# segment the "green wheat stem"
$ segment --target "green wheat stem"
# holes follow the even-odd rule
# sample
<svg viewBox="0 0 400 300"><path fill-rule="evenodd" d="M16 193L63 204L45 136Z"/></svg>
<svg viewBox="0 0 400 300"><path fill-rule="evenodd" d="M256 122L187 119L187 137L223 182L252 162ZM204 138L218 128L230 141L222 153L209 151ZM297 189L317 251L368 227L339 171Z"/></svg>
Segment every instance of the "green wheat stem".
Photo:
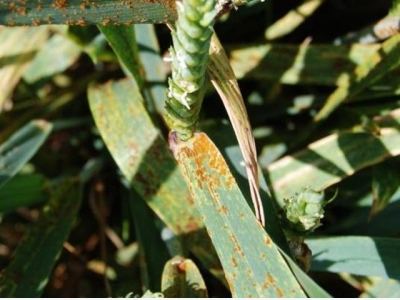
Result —
<svg viewBox="0 0 400 300"><path fill-rule="evenodd" d="M184 140L188 140L193 134L198 118L205 91L206 71L210 41L213 32L212 28L216 14L215 9L215 0L184 0L181 2L177 1L178 15L178 19L172 32L173 45L170 49L172 72L172 76L169 80L168 94L165 106L166 110L164 117L167 124L171 130L176 131L179 139Z"/></svg>

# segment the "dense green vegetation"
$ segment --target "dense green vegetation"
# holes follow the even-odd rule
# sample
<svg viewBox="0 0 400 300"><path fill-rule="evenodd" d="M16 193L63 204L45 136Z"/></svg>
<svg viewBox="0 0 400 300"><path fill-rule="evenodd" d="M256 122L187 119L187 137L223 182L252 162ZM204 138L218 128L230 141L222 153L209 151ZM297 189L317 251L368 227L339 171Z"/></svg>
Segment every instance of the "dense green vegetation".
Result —
<svg viewBox="0 0 400 300"><path fill-rule="evenodd" d="M305 0L301 1L242 1L186 0L176 5L171 1L42 1L38 4L28 1L0 1L0 50L0 295L4 297L230 297L400 297L399 222L400 204L400 111L399 107L400 1Z"/></svg>

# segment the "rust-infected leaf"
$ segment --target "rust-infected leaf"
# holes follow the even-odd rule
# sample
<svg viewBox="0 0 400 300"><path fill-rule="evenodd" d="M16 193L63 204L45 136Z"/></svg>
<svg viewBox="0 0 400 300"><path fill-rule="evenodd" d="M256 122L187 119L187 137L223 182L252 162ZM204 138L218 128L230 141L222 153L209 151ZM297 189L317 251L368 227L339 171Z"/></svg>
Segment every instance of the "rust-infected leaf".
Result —
<svg viewBox="0 0 400 300"><path fill-rule="evenodd" d="M136 83L132 80L126 79L118 82L111 82L100 85L94 85L89 88L88 95L91 110L97 126L111 154L124 175L130 182L134 188L153 210L174 233L183 237L189 246L189 248L213 274L221 279L221 271L219 263L210 241L205 233L204 226L191 198L185 181L170 152L167 144L152 121L144 105L144 101Z"/></svg>
<svg viewBox="0 0 400 300"><path fill-rule="evenodd" d="M178 163L182 168L192 196L198 209L202 216L208 232L212 240L224 269L225 275L233 297L303 297L306 296L273 242L254 216L241 192L224 159L218 149L204 133L197 133L188 141L179 141L176 135L173 131L170 135L170 147Z"/></svg>
<svg viewBox="0 0 400 300"><path fill-rule="evenodd" d="M205 298L207 297L207 289L201 274L193 261L182 257L174 257L165 264L164 270L162 276L162 292L166 298L192 298L196 297Z"/></svg>
<svg viewBox="0 0 400 300"><path fill-rule="evenodd" d="M78 26L91 25L129 25L137 23L163 23L175 21L176 19L175 1L171 0L143 0L119 1L59 0L43 0L41 1L0 1L0 24L8 26L19 26L24 25L33 26L49 24L80 25Z"/></svg>

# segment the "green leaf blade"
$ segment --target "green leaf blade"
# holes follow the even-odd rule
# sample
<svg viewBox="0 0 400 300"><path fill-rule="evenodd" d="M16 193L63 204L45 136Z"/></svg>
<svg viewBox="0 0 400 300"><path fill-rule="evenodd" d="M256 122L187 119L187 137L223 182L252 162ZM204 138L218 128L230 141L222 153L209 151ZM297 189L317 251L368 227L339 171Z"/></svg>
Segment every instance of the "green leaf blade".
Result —
<svg viewBox="0 0 400 300"><path fill-rule="evenodd" d="M400 54L400 34L397 34L392 37L383 43L381 47L372 55L359 65L357 67L348 79L341 82L336 90L329 96L321 110L314 116L314 121L320 121L326 118L342 103L350 100L377 81L393 69L399 66L400 62L398 58Z"/></svg>
<svg viewBox="0 0 400 300"><path fill-rule="evenodd" d="M192 260L179 257L174 257L165 264L162 276L162 292L165 297L170 298L207 298L207 288L200 272Z"/></svg>
<svg viewBox="0 0 400 300"><path fill-rule="evenodd" d="M141 23L165 23L175 21L176 17L175 5L174 1L166 0L145 1L147 0L124 1L84 1L76 0L62 1L44 0L39 3L35 1L27 1L16 3L9 1L4 1L0 2L0 24L7 26L33 26L49 24L53 24L76 25L80 26L93 24L114 25Z"/></svg>
<svg viewBox="0 0 400 300"><path fill-rule="evenodd" d="M45 185L46 181L45 177L39 174L31 174L27 175L18 175L14 177L3 185L0 190L0 212L5 213L10 212L21 206L26 206L35 205L45 201L46 198L43 189Z"/></svg>
<svg viewBox="0 0 400 300"><path fill-rule="evenodd" d="M224 160L218 150L205 134L199 133L186 142L179 142L172 132L170 139L170 146L178 162L184 170L184 175L191 184L190 190L198 209L203 217L209 234L213 242L224 269L233 297L305 297L304 293L274 244L257 221L242 195Z"/></svg>
<svg viewBox="0 0 400 300"><path fill-rule="evenodd" d="M10 98L15 87L20 80L25 70L31 61L44 44L48 37L49 33L49 29L45 27L30 28L28 27L6 28L0 28L0 39L2 46L0 50L0 107L3 107L6 100Z"/></svg>
<svg viewBox="0 0 400 300"><path fill-rule="evenodd" d="M41 50L35 57L32 62L26 70L23 76L24 80L31 84L41 79L50 77L53 75L63 72L73 64L79 57L82 51L80 47L70 40L60 34L53 35ZM51 63L49 63L49 57L51 57Z"/></svg>
<svg viewBox="0 0 400 300"><path fill-rule="evenodd" d="M336 273L343 272L347 272L353 274L367 276L375 276L400 280L400 263L398 259L398 254L400 251L400 240L393 238L376 238L357 236L343 236L341 237L330 237L324 238L308 239L307 242L314 255L311 269L315 271L327 271Z"/></svg>
<svg viewBox="0 0 400 300"><path fill-rule="evenodd" d="M113 49L114 50L123 66L128 70L135 79L141 87L142 85L142 78L139 71L140 67L139 64L138 51L138 47L136 42L135 33L135 28L133 25L113 26L105 26L99 25L98 28L102 32Z"/></svg>
<svg viewBox="0 0 400 300"><path fill-rule="evenodd" d="M62 249L63 244L67 238L74 223L81 201L81 185L80 181L74 178L69 178L61 181L49 187L50 195L49 205L44 207L38 219L28 232L16 251L13 259L10 265L2 272L0 282L0 295L3 297L39 297L43 290L53 267Z"/></svg>
<svg viewBox="0 0 400 300"><path fill-rule="evenodd" d="M330 135L309 145L307 148L293 155L284 157L265 168L263 172L272 184L271 188L276 200L282 208L284 204L283 199L288 198L293 196L303 188L309 186L315 190L322 190L334 184L364 168L378 163L386 159L400 154L400 110L396 109L389 114L376 120L381 129L379 135L365 132L343 132Z"/></svg>
<svg viewBox="0 0 400 300"><path fill-rule="evenodd" d="M90 107L97 126L106 145L120 169L136 191L160 218L175 234L184 236L189 248L213 274L221 278L220 265L216 256L210 240L207 236L200 216L195 208L185 181L182 174L169 150L167 143L161 136L159 131L152 122L148 113L144 106L141 94L135 82L130 79L118 82L110 82L104 85L90 87L88 93Z"/></svg>
<svg viewBox="0 0 400 300"><path fill-rule="evenodd" d="M400 175L398 169L394 166L392 164L384 162L373 167L373 173L372 186L373 204L371 210L370 216L372 217L384 209L388 204L390 200L400 186Z"/></svg>
<svg viewBox="0 0 400 300"><path fill-rule="evenodd" d="M52 129L52 124L43 120L36 120L29 123L23 127L13 135L4 143L0 147L0 186L13 177L33 156L48 137Z"/></svg>

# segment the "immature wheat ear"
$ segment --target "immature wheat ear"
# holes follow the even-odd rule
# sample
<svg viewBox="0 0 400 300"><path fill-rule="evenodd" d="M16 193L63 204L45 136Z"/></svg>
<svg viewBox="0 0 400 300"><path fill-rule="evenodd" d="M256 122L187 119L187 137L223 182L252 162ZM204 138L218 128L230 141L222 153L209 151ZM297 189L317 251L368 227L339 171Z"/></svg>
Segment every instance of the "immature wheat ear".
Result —
<svg viewBox="0 0 400 300"><path fill-rule="evenodd" d="M174 27L170 26L172 30L173 47L170 48L172 76L169 80L169 85L167 99L165 104L166 112L164 115L165 120L171 130L175 130L179 139L184 140L188 140L194 133L205 90L205 75L209 53L210 40L213 33L212 28L216 14L215 9L215 0L183 0L182 2L176 1L177 7L178 19Z"/></svg>

